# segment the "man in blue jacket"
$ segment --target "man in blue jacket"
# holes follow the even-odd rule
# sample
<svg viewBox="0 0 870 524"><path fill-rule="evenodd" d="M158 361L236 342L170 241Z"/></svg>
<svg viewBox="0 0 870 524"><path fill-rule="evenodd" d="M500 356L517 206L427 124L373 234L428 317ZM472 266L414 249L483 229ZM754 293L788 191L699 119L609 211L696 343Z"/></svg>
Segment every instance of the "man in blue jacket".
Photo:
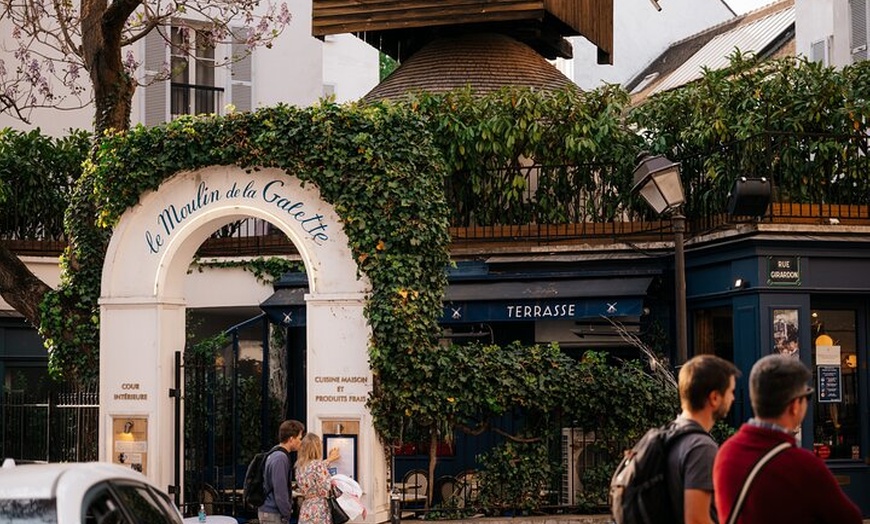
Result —
<svg viewBox="0 0 870 524"><path fill-rule="evenodd" d="M304 425L296 420L285 420L279 427L279 446L284 451L270 453L266 459L264 471L264 487L266 498L262 506L258 507L258 519L261 524L289 524L292 511L292 502L290 484L290 476L292 465L290 458L290 452L299 451L304 431Z"/></svg>

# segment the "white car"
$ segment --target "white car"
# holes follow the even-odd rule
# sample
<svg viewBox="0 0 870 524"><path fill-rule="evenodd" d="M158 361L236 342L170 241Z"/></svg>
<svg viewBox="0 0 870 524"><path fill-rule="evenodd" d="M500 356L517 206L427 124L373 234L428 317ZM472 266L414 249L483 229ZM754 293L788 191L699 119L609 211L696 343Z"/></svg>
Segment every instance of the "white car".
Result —
<svg viewBox="0 0 870 524"><path fill-rule="evenodd" d="M13 461L7 459L0 468L0 524L10 523L21 524L53 523L60 524L182 524L182 516L169 497L143 475L131 469L107 463L52 463L15 465Z"/></svg>

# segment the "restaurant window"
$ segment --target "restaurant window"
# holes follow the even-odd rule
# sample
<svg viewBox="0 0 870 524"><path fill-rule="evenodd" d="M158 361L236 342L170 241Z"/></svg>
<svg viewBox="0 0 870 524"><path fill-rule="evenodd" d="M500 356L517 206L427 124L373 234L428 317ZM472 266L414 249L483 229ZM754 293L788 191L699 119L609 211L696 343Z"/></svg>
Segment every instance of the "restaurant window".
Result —
<svg viewBox="0 0 870 524"><path fill-rule="evenodd" d="M855 310L831 310L817 309L812 311L813 344L812 359L815 380L813 440L815 453L823 459L859 459L863 456L861 451L858 396L859 390L859 356L857 350L857 333L856 324L857 314Z"/></svg>
<svg viewBox="0 0 870 524"><path fill-rule="evenodd" d="M730 306L696 310L694 317L694 354L713 354L730 361L734 361L733 342L733 312Z"/></svg>

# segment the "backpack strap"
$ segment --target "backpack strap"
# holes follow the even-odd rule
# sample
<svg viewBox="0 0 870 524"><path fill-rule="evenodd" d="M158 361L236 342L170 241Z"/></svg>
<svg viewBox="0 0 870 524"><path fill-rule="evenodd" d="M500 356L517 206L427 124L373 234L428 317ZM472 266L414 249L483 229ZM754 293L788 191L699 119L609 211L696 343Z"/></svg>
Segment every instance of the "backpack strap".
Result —
<svg viewBox="0 0 870 524"><path fill-rule="evenodd" d="M728 524L735 524L744 503L750 487L755 478L762 468L779 453L793 446L788 442L783 442L770 450L757 461L744 482L741 490L729 516Z"/></svg>
<svg viewBox="0 0 870 524"><path fill-rule="evenodd" d="M681 437L691 434L705 434L711 439L713 439L712 435L708 432L694 423L679 424L675 421L672 421L665 426L667 433L665 445L669 452L671 448Z"/></svg>

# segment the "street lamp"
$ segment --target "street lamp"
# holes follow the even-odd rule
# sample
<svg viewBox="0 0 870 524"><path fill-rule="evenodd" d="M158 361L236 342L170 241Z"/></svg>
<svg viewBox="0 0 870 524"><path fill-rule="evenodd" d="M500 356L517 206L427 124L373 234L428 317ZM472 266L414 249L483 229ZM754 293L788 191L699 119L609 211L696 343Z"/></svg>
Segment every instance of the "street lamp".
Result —
<svg viewBox="0 0 870 524"><path fill-rule="evenodd" d="M682 364L688 359L685 268L684 242L685 218L681 211L685 197L680 175L680 164L672 161L661 155L652 156L645 152L638 155L638 164L633 173L633 192L640 194L659 215L670 214L675 240L675 259L677 346L678 364Z"/></svg>

